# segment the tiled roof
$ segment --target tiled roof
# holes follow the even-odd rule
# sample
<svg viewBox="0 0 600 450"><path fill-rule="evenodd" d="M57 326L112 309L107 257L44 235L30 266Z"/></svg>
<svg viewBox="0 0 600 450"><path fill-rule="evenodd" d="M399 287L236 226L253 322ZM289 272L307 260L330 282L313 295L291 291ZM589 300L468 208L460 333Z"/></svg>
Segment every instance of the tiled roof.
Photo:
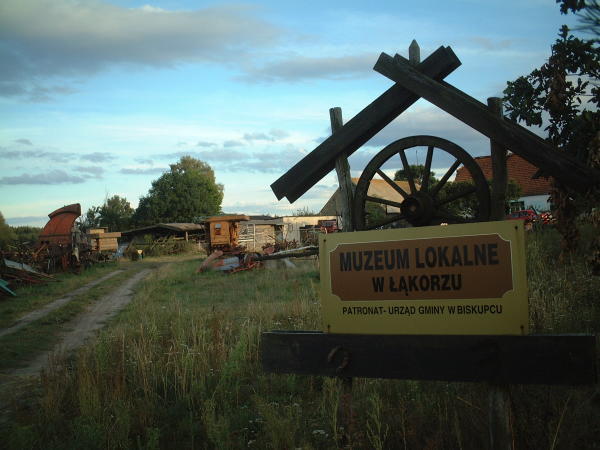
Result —
<svg viewBox="0 0 600 450"><path fill-rule="evenodd" d="M516 154L510 154L507 158L507 164L508 178L513 180L522 188L522 197L548 194L550 190L550 180L546 178L542 177L535 179L531 178L539 169ZM483 171L484 175L488 180L492 179L492 171L491 156L477 157L475 160ZM455 181L467 181L472 180L469 173L463 166L458 169Z"/></svg>

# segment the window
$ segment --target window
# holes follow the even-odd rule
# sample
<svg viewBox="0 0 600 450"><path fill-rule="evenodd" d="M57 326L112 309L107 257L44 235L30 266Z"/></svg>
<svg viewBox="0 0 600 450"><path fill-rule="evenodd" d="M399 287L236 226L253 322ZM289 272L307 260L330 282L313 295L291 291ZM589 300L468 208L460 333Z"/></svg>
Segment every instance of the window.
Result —
<svg viewBox="0 0 600 450"><path fill-rule="evenodd" d="M222 225L221 223L216 223L214 227L215 235L221 235L221 231Z"/></svg>

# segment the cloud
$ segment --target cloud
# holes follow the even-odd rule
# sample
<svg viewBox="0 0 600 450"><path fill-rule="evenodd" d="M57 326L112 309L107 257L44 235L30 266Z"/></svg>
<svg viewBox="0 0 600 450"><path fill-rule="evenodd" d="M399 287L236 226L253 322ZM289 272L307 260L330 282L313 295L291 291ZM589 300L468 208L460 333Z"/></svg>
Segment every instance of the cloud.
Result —
<svg viewBox="0 0 600 450"><path fill-rule="evenodd" d="M277 129L272 129L268 134L260 132L246 133L244 134L243 139L249 142L256 141L268 141L272 142L284 139L289 136L289 133L283 130Z"/></svg>
<svg viewBox="0 0 600 450"><path fill-rule="evenodd" d="M278 129L273 129L268 133L276 140L284 139L290 135L290 133L284 130Z"/></svg>
<svg viewBox="0 0 600 450"><path fill-rule="evenodd" d="M166 168L154 167L148 168L123 168L119 170L119 173L130 175L140 175L157 174L161 174L168 170Z"/></svg>
<svg viewBox="0 0 600 450"><path fill-rule="evenodd" d="M281 33L277 26L255 17L252 7L239 5L220 5L189 11L170 11L149 6L138 8L126 8L98 0L29 0L27 1L0 1L0 96L23 96L32 101L47 101L52 95L73 92L73 88L52 81L58 79L79 79L115 66L170 67L183 62L208 62L229 63L233 55L239 60L245 54L258 48L273 45Z"/></svg>
<svg viewBox="0 0 600 450"><path fill-rule="evenodd" d="M0 158L5 159L47 159L55 163L67 163L71 161L79 155L77 153L44 151L32 150L10 150L6 151L6 147L1 149L3 150L0 154Z"/></svg>
<svg viewBox="0 0 600 450"><path fill-rule="evenodd" d="M245 133L243 137L243 139L250 142L253 141L273 141L274 139L273 137L268 135L264 133Z"/></svg>
<svg viewBox="0 0 600 450"><path fill-rule="evenodd" d="M228 140L224 142L223 145L226 148L237 147L242 145L243 144L239 141L235 140Z"/></svg>
<svg viewBox="0 0 600 450"><path fill-rule="evenodd" d="M86 182L86 177L72 175L62 170L53 170L44 173L32 174L23 174L16 176L7 176L0 178L0 185L45 185L68 184L78 184Z"/></svg>
<svg viewBox="0 0 600 450"><path fill-rule="evenodd" d="M84 160L98 163L103 162L108 162L113 160L116 159L116 156L110 153L102 152L92 152L94 153L84 154L80 156L80 159Z"/></svg>
<svg viewBox="0 0 600 450"><path fill-rule="evenodd" d="M27 139L18 139L14 141L14 142L19 144L31 146L33 145L31 141Z"/></svg>
<svg viewBox="0 0 600 450"><path fill-rule="evenodd" d="M468 39L473 43L482 48L489 51L500 50L505 50L513 46L514 40L506 39L495 41L487 37L475 36Z"/></svg>
<svg viewBox="0 0 600 450"><path fill-rule="evenodd" d="M102 178L102 174L104 173L104 168L96 166L78 166L73 169L74 170L81 173L87 174L90 178L94 178L98 179Z"/></svg>
<svg viewBox="0 0 600 450"><path fill-rule="evenodd" d="M253 82L260 81L276 82L281 81L298 81L310 79L349 79L362 78L373 74L372 67L378 55L373 53L365 53L357 55L336 56L324 57L310 57L298 55L294 57L268 63L261 67L246 67L246 74L240 76L240 80Z"/></svg>
<svg viewBox="0 0 600 450"><path fill-rule="evenodd" d="M6 223L11 226L22 226L26 225L31 226L44 226L44 224L48 222L48 216L24 216L20 217L16 217L6 218Z"/></svg>
<svg viewBox="0 0 600 450"><path fill-rule="evenodd" d="M141 158L134 158L134 161L140 164L149 165L153 165L153 161L151 159Z"/></svg>
<svg viewBox="0 0 600 450"><path fill-rule="evenodd" d="M196 146L201 147L214 147L218 144L211 142L203 141L199 141L196 145Z"/></svg>
<svg viewBox="0 0 600 450"><path fill-rule="evenodd" d="M297 147L289 144L284 147L273 151L264 150L260 151L241 151L228 147L192 152L174 152L157 155L154 155L158 157L171 160L187 155L204 161L211 165L212 168L218 171L237 172L246 173L250 172L257 173L282 173L288 169L302 158L306 154Z"/></svg>

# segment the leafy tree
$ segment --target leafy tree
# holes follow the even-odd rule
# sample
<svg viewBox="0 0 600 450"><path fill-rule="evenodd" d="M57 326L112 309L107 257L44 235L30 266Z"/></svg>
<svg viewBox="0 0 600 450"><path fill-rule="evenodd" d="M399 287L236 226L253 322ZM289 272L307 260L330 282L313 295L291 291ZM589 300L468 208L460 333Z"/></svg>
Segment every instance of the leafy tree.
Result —
<svg viewBox="0 0 600 450"><path fill-rule="evenodd" d="M99 221L101 226L106 227L110 230L115 231L129 229L134 210L126 199L114 194L113 197L106 199L105 203L99 208Z"/></svg>
<svg viewBox="0 0 600 450"><path fill-rule="evenodd" d="M425 173L425 165L409 165L410 169L413 179L417 184L421 184ZM401 169L396 171L393 179L396 181L408 181L408 175L405 169ZM434 181L435 181L434 172L430 171L429 176L429 186L433 185Z"/></svg>
<svg viewBox="0 0 600 450"><path fill-rule="evenodd" d="M101 206L91 206L86 212L82 221L82 225L84 229L96 228L100 226L100 212Z"/></svg>
<svg viewBox="0 0 600 450"><path fill-rule="evenodd" d="M21 244L35 244L37 241L42 228L29 226L16 226L11 228L15 236L15 240Z"/></svg>
<svg viewBox="0 0 600 450"><path fill-rule="evenodd" d="M548 133L547 139L560 150L573 155L593 167L600 168L600 114L597 107L600 102L600 49L594 40L583 40L572 35L564 25L559 32L559 37L551 48L551 55L546 63L526 76L522 76L512 82L508 82L504 92L507 111L511 119L525 122L528 125L542 126L546 118L548 124L545 129ZM575 218L579 212L577 204L597 205L598 193L588 192L587 202L582 202L580 196L558 181L553 179L550 197L554 216L557 218L557 227L562 236L561 246L563 255L573 252L578 243L579 235L575 222ZM586 8L585 2L580 0L557 0L563 13L580 11Z"/></svg>
<svg viewBox="0 0 600 450"><path fill-rule="evenodd" d="M16 237L10 226L6 223L4 217L0 211L0 250L7 250L8 245L14 241Z"/></svg>
<svg viewBox="0 0 600 450"><path fill-rule="evenodd" d="M147 195L140 198L139 205L133 216L133 221L139 225L143 225L164 222L196 222L200 217L219 213L223 196L223 186L217 183L212 168L206 163L188 156L183 156L178 163L170 165L170 170L154 181Z"/></svg>

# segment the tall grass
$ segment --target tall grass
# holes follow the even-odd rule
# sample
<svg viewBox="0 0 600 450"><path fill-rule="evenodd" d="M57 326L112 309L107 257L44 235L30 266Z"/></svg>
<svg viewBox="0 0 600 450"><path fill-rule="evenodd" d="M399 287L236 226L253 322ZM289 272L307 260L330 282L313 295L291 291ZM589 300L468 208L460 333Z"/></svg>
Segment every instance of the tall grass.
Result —
<svg viewBox="0 0 600 450"><path fill-rule="evenodd" d="M487 447L487 385L473 384L363 379L354 379L352 394L353 415L351 430L341 430L337 412L342 385L340 380L322 377L267 374L261 371L259 357L260 332L272 329L307 330L320 328L317 270L309 261L294 269L263 270L227 275L218 273L196 274L197 261L185 261L160 269L156 276L144 283L127 310L117 317L93 343L83 348L70 364L53 366L41 378L39 399L14 401L0 431L0 439L6 448L84 448L317 449L338 448L340 434L349 432L351 448L400 449L479 449ZM548 264L554 257L556 235L534 232L527 243L533 332L598 332L598 280L592 279L581 257L566 265ZM543 387L516 386L512 388L516 448L598 448L600 432L600 412L593 388Z"/></svg>

